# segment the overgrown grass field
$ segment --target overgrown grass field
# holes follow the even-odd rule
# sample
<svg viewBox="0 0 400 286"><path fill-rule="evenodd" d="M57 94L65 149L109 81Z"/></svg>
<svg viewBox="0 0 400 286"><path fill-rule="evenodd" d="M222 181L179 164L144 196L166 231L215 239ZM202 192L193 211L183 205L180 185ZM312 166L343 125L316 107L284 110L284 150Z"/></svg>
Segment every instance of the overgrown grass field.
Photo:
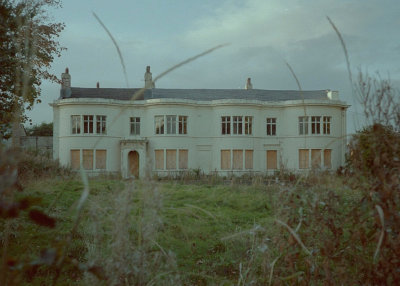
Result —
<svg viewBox="0 0 400 286"><path fill-rule="evenodd" d="M360 191L343 183L343 178L332 175L320 175L297 179L292 183L240 185L204 184L198 185L176 182L132 181L98 178L89 181L90 192L75 230L78 215L77 206L85 185L80 178L59 179L47 178L29 183L23 192L23 198L41 199L32 207L55 219L55 228L33 224L25 214L1 224L9 223L10 239L8 247L8 258L19 262L12 268L18 283L30 283L34 285L51 284L57 274L56 285L80 284L85 285L272 285L320 283L328 277L334 285L346 277L346 281L356 282L357 265L343 255L352 240L353 222L346 217L352 209L360 203L362 196ZM355 253L356 258L372 259L375 242L369 244L369 252ZM55 262L64 255L66 259L59 265ZM373 221L366 221L373 232ZM327 256L332 262L326 262Z"/></svg>

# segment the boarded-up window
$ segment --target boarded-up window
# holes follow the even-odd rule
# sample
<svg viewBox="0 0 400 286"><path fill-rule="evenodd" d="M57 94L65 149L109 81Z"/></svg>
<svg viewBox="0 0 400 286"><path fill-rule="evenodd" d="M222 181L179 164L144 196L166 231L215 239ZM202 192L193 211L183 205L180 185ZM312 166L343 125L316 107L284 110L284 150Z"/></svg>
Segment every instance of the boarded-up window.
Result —
<svg viewBox="0 0 400 286"><path fill-rule="evenodd" d="M267 168L268 170L272 170L277 169L277 150L267 150L266 155L267 164Z"/></svg>
<svg viewBox="0 0 400 286"><path fill-rule="evenodd" d="M223 170L227 170L231 169L231 154L230 150L221 150L221 169Z"/></svg>
<svg viewBox="0 0 400 286"><path fill-rule="evenodd" d="M246 150L245 153L245 169L253 169L253 150Z"/></svg>
<svg viewBox="0 0 400 286"><path fill-rule="evenodd" d="M330 168L332 167L331 162L331 149L325 149L324 152L324 167L326 168Z"/></svg>
<svg viewBox="0 0 400 286"><path fill-rule="evenodd" d="M309 150L307 149L299 149L299 168L301 169L305 169L309 168Z"/></svg>
<svg viewBox="0 0 400 286"><path fill-rule="evenodd" d="M106 150L96 150L96 169L106 169Z"/></svg>
<svg viewBox="0 0 400 286"><path fill-rule="evenodd" d="M155 168L158 169L164 169L164 150L155 150Z"/></svg>
<svg viewBox="0 0 400 286"><path fill-rule="evenodd" d="M93 168L93 150L92 150L86 149L88 150L83 150L83 168L87 170L92 170Z"/></svg>
<svg viewBox="0 0 400 286"><path fill-rule="evenodd" d="M233 169L239 170L243 169L243 150L233 150Z"/></svg>
<svg viewBox="0 0 400 286"><path fill-rule="evenodd" d="M80 169L80 150L71 150L71 168L74 169Z"/></svg>
<svg viewBox="0 0 400 286"><path fill-rule="evenodd" d="M176 169L176 150L166 150L166 169L172 170L170 169Z"/></svg>
<svg viewBox="0 0 400 286"><path fill-rule="evenodd" d="M312 168L320 168L321 166L321 149L312 149L311 152Z"/></svg>
<svg viewBox="0 0 400 286"><path fill-rule="evenodd" d="M179 150L179 169L188 169L188 150Z"/></svg>

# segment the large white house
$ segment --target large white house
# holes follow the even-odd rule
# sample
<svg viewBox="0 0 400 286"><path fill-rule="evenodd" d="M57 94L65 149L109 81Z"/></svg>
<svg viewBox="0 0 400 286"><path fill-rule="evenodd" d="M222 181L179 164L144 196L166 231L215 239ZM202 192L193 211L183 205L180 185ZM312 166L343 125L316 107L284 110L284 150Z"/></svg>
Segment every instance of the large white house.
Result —
<svg viewBox="0 0 400 286"><path fill-rule="evenodd" d="M346 136L346 112L348 105L339 99L338 92L327 90L303 91L253 89L249 78L245 89L166 89L154 88L149 66L145 75L146 89L110 88L87 88L71 87L71 78L67 70L62 75L61 96L51 104L54 112L53 155L61 164L70 166L74 169L84 168L90 173L96 174L102 172L120 172L123 177L154 175L173 175L193 169L200 170L206 174L215 173L222 175L241 175L246 173L261 174L270 174L279 169L285 169L298 172L316 168L334 170L344 164Z"/></svg>

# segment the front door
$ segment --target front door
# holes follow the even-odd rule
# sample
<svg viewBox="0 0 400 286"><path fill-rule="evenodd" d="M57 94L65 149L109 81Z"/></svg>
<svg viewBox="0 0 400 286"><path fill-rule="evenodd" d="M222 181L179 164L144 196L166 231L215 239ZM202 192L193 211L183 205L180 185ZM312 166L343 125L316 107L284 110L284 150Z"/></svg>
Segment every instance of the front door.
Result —
<svg viewBox="0 0 400 286"><path fill-rule="evenodd" d="M128 166L129 174L130 176L134 176L135 178L139 178L139 155L137 151L130 151L128 154Z"/></svg>

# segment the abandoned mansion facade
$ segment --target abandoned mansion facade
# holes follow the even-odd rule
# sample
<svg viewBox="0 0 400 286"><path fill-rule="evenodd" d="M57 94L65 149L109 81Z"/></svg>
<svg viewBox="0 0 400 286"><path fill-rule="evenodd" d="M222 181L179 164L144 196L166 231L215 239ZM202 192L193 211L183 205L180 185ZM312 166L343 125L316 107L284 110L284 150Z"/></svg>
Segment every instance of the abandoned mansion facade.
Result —
<svg viewBox="0 0 400 286"><path fill-rule="evenodd" d="M298 172L315 168L333 170L344 164L346 129L346 112L348 105L339 99L338 92L327 90L303 91L253 89L249 78L245 89L163 89L154 87L149 67L145 75L146 89L106 88L85 88L71 87L71 77L67 69L62 76L61 96L51 104L54 114L53 149L53 157L59 160L61 164L70 166L74 169L83 168L93 174L104 172L120 172L123 177L153 175L173 175L195 169L200 170L206 174L215 173L222 175L251 173L258 174L269 174L282 168Z"/></svg>

